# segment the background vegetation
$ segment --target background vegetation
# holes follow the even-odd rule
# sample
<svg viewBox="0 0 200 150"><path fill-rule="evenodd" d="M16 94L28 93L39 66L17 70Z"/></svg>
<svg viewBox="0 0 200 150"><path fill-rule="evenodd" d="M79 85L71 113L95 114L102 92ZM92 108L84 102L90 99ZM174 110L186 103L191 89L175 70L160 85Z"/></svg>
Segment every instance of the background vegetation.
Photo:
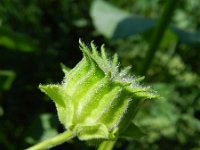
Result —
<svg viewBox="0 0 200 150"><path fill-rule="evenodd" d="M80 1L70 0L1 0L0 3L0 149L13 150L23 149L41 140L55 135L63 131L63 127L59 124L53 102L38 90L39 83L51 83L60 82L63 76L60 66L61 61L71 69L81 58L81 52L78 46L78 42L79 36L88 43L93 39L98 46L105 42L109 54L118 53L123 66L132 65L132 70L135 75L146 75L145 81L152 85L164 99L151 102L147 101L135 119L135 123L147 134L144 137L133 141L119 141L114 149L159 150L171 149L176 150L200 150L200 144L200 55L199 51L200 45L200 3L196 0L187 0L174 2L170 5L170 0L116 0L100 1L78 0ZM93 149L83 142L76 140L70 143L66 143L53 149L57 150L62 149Z"/></svg>

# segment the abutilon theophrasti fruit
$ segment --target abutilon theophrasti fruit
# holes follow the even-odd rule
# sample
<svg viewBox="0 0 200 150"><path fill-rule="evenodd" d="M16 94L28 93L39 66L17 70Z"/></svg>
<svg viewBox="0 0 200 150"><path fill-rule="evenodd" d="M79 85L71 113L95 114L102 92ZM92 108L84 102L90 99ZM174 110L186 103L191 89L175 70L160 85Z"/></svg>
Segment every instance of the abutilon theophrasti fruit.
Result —
<svg viewBox="0 0 200 150"><path fill-rule="evenodd" d="M81 50L83 54L83 58L73 69L69 70L63 68L65 75L64 79L61 84L40 85L39 88L51 98L55 103L59 119L66 129L74 133L75 136L82 140L96 140L94 139L111 140L120 137L132 124L132 120L136 113L141 102L147 99L157 98L157 94L149 87L142 86L138 83L143 79L133 76L131 76L129 72L131 68L127 67L121 70L117 55L114 55L112 59L107 58L104 46L100 47L100 53L92 42L88 47L80 40L79 42Z"/></svg>

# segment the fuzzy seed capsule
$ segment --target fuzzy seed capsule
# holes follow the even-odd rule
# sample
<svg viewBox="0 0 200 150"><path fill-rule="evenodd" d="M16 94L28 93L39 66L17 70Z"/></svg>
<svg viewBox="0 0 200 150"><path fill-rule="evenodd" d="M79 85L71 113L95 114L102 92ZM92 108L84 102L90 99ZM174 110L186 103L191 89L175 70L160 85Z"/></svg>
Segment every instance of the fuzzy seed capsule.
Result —
<svg viewBox="0 0 200 150"><path fill-rule="evenodd" d="M40 89L48 95L55 103L60 122L64 125L67 130L71 130L80 140L89 140L102 139L109 140L117 138L131 123L140 102L146 99L156 98L157 97L156 93L149 88L144 87L139 84L140 78L133 77L129 75L130 67L120 70L117 55L114 55L113 60L108 60L104 47L102 45L100 55L93 43L88 47L81 41L79 41L81 51L83 52L83 58L73 69L69 71L63 68L65 75L62 84L54 85L39 85Z"/></svg>

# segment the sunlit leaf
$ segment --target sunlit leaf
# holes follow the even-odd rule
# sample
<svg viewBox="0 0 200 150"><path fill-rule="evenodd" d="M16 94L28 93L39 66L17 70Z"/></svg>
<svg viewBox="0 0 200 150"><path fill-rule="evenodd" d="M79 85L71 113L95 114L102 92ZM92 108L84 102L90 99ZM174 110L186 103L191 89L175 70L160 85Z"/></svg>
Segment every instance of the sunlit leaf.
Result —
<svg viewBox="0 0 200 150"><path fill-rule="evenodd" d="M124 11L119 9L104 1L95 0L92 5L90 14L92 18L94 25L96 28L98 32L99 32L108 38L120 38L125 37L143 32L150 28L154 25L154 21L150 19L147 19L143 17L139 16L134 16Z"/></svg>

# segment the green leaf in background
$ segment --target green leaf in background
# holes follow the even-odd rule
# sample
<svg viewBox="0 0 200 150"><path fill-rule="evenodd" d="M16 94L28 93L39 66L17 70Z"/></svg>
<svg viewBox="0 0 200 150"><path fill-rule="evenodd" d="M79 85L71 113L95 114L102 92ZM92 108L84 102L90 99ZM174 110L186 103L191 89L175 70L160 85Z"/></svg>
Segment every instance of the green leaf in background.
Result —
<svg viewBox="0 0 200 150"><path fill-rule="evenodd" d="M40 48L38 48L36 43L33 39L28 36L21 33L15 33L17 32L10 30L12 29L0 27L0 46L2 46L10 50L18 51L23 52L31 52L36 51Z"/></svg>
<svg viewBox="0 0 200 150"><path fill-rule="evenodd" d="M14 72L10 70L0 70L0 90L9 90L11 87L13 80L14 82L15 76L15 72Z"/></svg>
<svg viewBox="0 0 200 150"><path fill-rule="evenodd" d="M178 38L179 36L179 38L181 42L186 44L190 46L195 46L200 45L200 29L196 31L190 31L182 29L176 28L177 27L172 27L172 29L176 34Z"/></svg>
<svg viewBox="0 0 200 150"><path fill-rule="evenodd" d="M128 127L122 134L122 135L119 136L122 138L131 140L134 139L138 140L140 138L145 135L138 126L137 126L133 123L131 123Z"/></svg>
<svg viewBox="0 0 200 150"><path fill-rule="evenodd" d="M29 129L27 133L27 137L25 139L26 142L30 144L34 144L38 142L49 138L54 136L58 134L57 130L58 126L58 124L56 120L57 119L55 115L44 113L46 114L41 114L40 116L36 117Z"/></svg>
<svg viewBox="0 0 200 150"><path fill-rule="evenodd" d="M105 37L110 38L120 38L125 37L139 33L143 32L150 28L154 25L154 21L150 19L146 19L140 16L133 16L130 14L111 5L104 1L99 0L95 0L92 5L90 14L92 18L95 28L96 26L97 31L104 35Z"/></svg>
<svg viewBox="0 0 200 150"><path fill-rule="evenodd" d="M97 31L101 34L108 38L114 39L127 37L140 33L142 33L153 27L156 22L157 21L152 19L139 16L133 15L114 6L104 1L100 0L95 0L92 4L90 14L92 18L93 23ZM171 26L171 31L168 30L167 33L171 38L168 37L166 40L172 41L172 37L174 39L176 35L179 40L184 44L191 46L198 45L200 44L200 31L193 32L178 28L175 26ZM168 43L162 43L165 47ZM174 32L175 34L172 33Z"/></svg>

